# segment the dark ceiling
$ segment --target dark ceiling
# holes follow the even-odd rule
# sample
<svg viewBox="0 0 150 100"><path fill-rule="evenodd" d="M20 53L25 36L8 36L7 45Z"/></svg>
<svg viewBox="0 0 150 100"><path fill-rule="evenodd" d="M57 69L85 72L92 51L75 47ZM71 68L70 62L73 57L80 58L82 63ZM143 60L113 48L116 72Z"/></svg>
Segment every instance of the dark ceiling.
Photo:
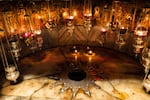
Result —
<svg viewBox="0 0 150 100"><path fill-rule="evenodd" d="M10 5L9 4L13 6L17 6L18 4L23 3L25 5L32 5L34 2L39 3L48 1L51 2L59 3L59 6L61 3L61 6L64 2L68 2L71 0L0 0L0 7L2 7L2 8L6 6L9 7L6 5ZM92 3L93 7L96 6L101 6L106 5L104 4L111 5L112 3L112 1L118 1L125 2L131 4L137 4L139 8L140 7L143 7L141 8L145 7L150 8L150 1L148 0L92 0ZM73 0L71 1L75 4L84 4L84 0Z"/></svg>

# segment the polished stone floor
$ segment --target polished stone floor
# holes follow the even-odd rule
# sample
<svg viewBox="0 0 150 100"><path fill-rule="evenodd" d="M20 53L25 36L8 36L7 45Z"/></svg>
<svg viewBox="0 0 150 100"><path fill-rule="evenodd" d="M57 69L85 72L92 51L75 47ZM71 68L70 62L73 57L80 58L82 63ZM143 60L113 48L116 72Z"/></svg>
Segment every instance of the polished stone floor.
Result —
<svg viewBox="0 0 150 100"><path fill-rule="evenodd" d="M1 84L1 89L0 94L1 92L0 100L72 100L127 100L150 100L150 94L146 94L142 86L142 82L144 75L144 70L143 68L137 59L135 59L128 55L117 52L113 50L105 49L106 48L91 47L95 55L91 57L93 59L89 61L89 56L86 56L84 47L80 48L80 54L78 54L78 58L75 60L73 55L70 53L70 49L64 47L62 48L55 48L35 53L22 58L19 62L19 66L22 77L23 75L23 80L19 84L11 85L9 81L2 79ZM88 62L87 64L91 66L92 72L88 71L94 82L99 88L93 87L95 86L90 86L90 81L85 82L83 82L85 86L89 83L88 88L92 96L88 96L82 89L79 89L75 97L72 98L72 90L68 89L62 93L60 93L60 89L62 89L64 84L62 85L53 85L61 79L68 77L59 77L59 75L64 75L60 73L67 73L70 66L63 66L62 62L71 61L69 62L75 61ZM67 81L68 87L74 87L69 85L69 84L73 85L78 83L78 81L71 83L73 81ZM82 66L85 71L87 66Z"/></svg>

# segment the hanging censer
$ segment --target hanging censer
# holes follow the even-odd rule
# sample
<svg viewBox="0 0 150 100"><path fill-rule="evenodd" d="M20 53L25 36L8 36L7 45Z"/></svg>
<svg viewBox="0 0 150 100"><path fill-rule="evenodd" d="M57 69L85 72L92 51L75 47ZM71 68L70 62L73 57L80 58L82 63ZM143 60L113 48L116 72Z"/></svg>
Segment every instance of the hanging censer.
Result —
<svg viewBox="0 0 150 100"><path fill-rule="evenodd" d="M6 78L7 79L15 83L16 83L18 78L19 78L20 74L20 72L19 72L17 64L15 59L12 53L12 52L9 52L11 57L13 61L13 64L9 64L8 61L8 59L5 51L6 51L3 43L2 34L0 37L0 52L3 64L5 72ZM8 44L8 49L11 51L11 50L7 36L5 34L7 44L6 42L7 46ZM1 29L0 32L4 34L5 32L5 31Z"/></svg>

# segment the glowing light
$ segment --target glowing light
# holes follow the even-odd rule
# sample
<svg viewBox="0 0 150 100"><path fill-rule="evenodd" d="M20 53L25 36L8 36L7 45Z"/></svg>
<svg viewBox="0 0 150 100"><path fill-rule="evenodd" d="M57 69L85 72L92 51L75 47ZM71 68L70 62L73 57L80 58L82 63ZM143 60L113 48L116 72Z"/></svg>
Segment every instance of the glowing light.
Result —
<svg viewBox="0 0 150 100"><path fill-rule="evenodd" d="M77 53L79 51L76 50L73 52Z"/></svg>
<svg viewBox="0 0 150 100"><path fill-rule="evenodd" d="M31 33L29 32L25 32L22 36L25 38L29 37L30 35L31 37Z"/></svg>
<svg viewBox="0 0 150 100"><path fill-rule="evenodd" d="M66 11L64 12L63 12L62 16L63 14L63 18L67 18L69 15L67 11Z"/></svg>
<svg viewBox="0 0 150 100"><path fill-rule="evenodd" d="M38 19L42 19L42 18L39 14L37 17Z"/></svg>
<svg viewBox="0 0 150 100"><path fill-rule="evenodd" d="M125 27L121 27L121 29L125 29Z"/></svg>
<svg viewBox="0 0 150 100"><path fill-rule="evenodd" d="M77 11L75 9L73 12L73 16L77 16Z"/></svg>
<svg viewBox="0 0 150 100"><path fill-rule="evenodd" d="M136 35L141 36L146 36L147 34L147 32L139 31L138 32L137 30Z"/></svg>
<svg viewBox="0 0 150 100"><path fill-rule="evenodd" d="M135 35L142 36L147 36L148 30L148 29L143 26L137 26L135 30Z"/></svg>
<svg viewBox="0 0 150 100"><path fill-rule="evenodd" d="M55 20L51 18L50 17L48 21L51 22Z"/></svg>
<svg viewBox="0 0 150 100"><path fill-rule="evenodd" d="M21 28L21 31L25 31L25 28Z"/></svg>
<svg viewBox="0 0 150 100"><path fill-rule="evenodd" d="M88 53L90 55L92 55L93 52L91 51L93 50L89 50Z"/></svg>
<svg viewBox="0 0 150 100"><path fill-rule="evenodd" d="M68 19L74 19L74 16L69 16Z"/></svg>
<svg viewBox="0 0 150 100"><path fill-rule="evenodd" d="M93 16L92 15L92 13L85 13L84 16L89 17Z"/></svg>
<svg viewBox="0 0 150 100"><path fill-rule="evenodd" d="M105 28L101 28L101 32L105 33L107 30Z"/></svg>
<svg viewBox="0 0 150 100"><path fill-rule="evenodd" d="M41 33L41 30L39 29L40 30L35 30L34 33L38 35L42 34Z"/></svg>
<svg viewBox="0 0 150 100"><path fill-rule="evenodd" d="M148 15L147 17L146 15L145 20L148 21L149 19Z"/></svg>
<svg viewBox="0 0 150 100"><path fill-rule="evenodd" d="M14 33L15 31L12 27L10 31L12 33Z"/></svg>

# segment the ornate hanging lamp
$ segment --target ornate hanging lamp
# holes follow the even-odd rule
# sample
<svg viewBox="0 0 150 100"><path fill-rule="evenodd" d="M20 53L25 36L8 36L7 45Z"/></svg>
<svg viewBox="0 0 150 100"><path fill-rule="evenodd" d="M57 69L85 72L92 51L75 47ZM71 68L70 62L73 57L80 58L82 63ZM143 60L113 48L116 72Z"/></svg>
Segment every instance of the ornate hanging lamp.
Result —
<svg viewBox="0 0 150 100"><path fill-rule="evenodd" d="M5 50L6 52L3 42L2 37L0 37L0 45L1 43L0 48L1 56L4 68L5 72L6 78L7 79L14 82L14 83L17 82L18 77L19 79L20 74L17 64L13 55L11 51L10 54L10 55L13 61L13 64L9 64L7 56ZM8 45L8 49L11 50L7 36L5 34L6 38L6 42L8 42L6 44ZM4 30L0 30L2 32L3 32L4 35Z"/></svg>
<svg viewBox="0 0 150 100"><path fill-rule="evenodd" d="M134 32L135 36L134 38L136 39L134 41L136 42L133 44L135 51L134 49L135 55L136 57L141 54L141 53L143 49L145 44L145 40L147 37L148 29L145 27L141 25L138 25L135 30Z"/></svg>
<svg viewBox="0 0 150 100"><path fill-rule="evenodd" d="M92 21L92 1L90 0L84 0L84 8L83 9L84 19L85 17L84 22L84 27L86 28L87 32L88 34L91 29L92 25L91 19Z"/></svg>
<svg viewBox="0 0 150 100"><path fill-rule="evenodd" d="M150 67L150 46L149 48L150 42L150 37L148 37L148 41L146 42L146 46L143 48L142 53L142 58L141 56L142 60L141 62L145 69L144 72L145 70L145 76L143 80L143 83L142 84L148 94L149 90L150 92L150 73L149 75Z"/></svg>
<svg viewBox="0 0 150 100"><path fill-rule="evenodd" d="M51 29L52 31L54 27L55 28L57 24L56 22L56 18L54 18L54 17L58 16L54 14L56 13L52 13L51 7L52 9L53 4L53 0L52 1L51 3L52 5L50 5L50 0L48 0L46 1L47 5L47 20L45 24L45 27L51 31Z"/></svg>
<svg viewBox="0 0 150 100"><path fill-rule="evenodd" d="M9 39L8 37L11 49L11 51L13 54L16 60L18 61L20 56L20 52L21 50L19 38L18 31L17 32L18 28L17 30L18 26L16 16L13 11L6 11L2 13L4 14L3 15L4 23L5 27L9 36Z"/></svg>
<svg viewBox="0 0 150 100"><path fill-rule="evenodd" d="M121 26L119 30L119 33L117 38L116 43L119 47L120 50L124 44L125 45L126 42L124 36L125 38L125 33L127 32L127 28L126 28L122 26Z"/></svg>

